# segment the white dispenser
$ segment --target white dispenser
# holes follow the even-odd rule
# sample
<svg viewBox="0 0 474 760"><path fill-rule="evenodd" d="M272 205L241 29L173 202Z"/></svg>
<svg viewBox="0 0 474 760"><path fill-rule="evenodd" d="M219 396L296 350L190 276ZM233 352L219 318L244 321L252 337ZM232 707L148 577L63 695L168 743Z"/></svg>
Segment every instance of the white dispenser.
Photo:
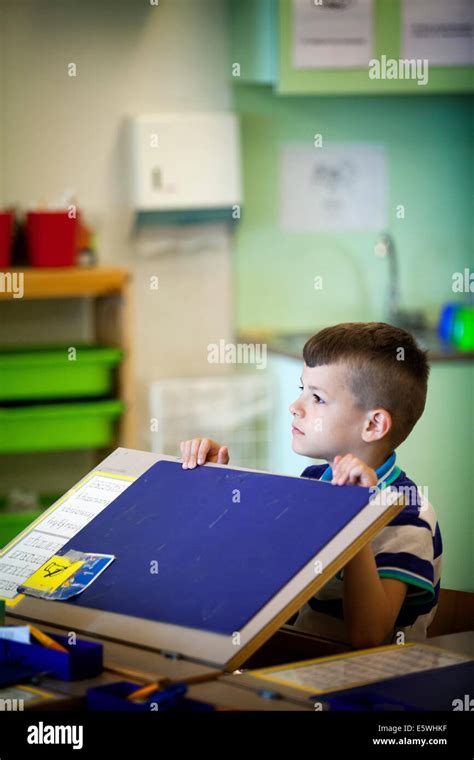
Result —
<svg viewBox="0 0 474 760"><path fill-rule="evenodd" d="M210 219L229 214L241 203L240 157L238 123L236 116L231 113L184 112L180 113L139 116L131 119L132 171L133 202L137 211L168 212L163 214L169 218L169 212L176 212L182 218L184 212L194 211L194 218Z"/></svg>

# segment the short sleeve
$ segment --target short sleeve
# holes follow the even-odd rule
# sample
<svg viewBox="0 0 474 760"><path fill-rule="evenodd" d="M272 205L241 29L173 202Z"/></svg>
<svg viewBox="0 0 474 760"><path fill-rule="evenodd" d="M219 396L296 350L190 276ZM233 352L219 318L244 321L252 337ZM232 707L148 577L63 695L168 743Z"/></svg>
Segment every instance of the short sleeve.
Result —
<svg viewBox="0 0 474 760"><path fill-rule="evenodd" d="M436 595L434 571L434 555L433 536L429 524L415 515L408 519L405 517L397 523L397 518L384 528L372 543L377 568L379 577L396 579L407 583L409 587L406 602L427 603L434 600Z"/></svg>

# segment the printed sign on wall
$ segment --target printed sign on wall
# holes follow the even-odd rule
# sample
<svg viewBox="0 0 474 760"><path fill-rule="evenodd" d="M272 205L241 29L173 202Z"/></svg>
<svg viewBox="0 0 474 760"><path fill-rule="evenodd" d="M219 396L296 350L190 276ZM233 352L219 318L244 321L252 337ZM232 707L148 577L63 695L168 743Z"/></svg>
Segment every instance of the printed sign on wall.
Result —
<svg viewBox="0 0 474 760"><path fill-rule="evenodd" d="M385 149L383 145L357 144L336 144L320 149L297 143L282 146L280 160L280 222L283 229L289 231L323 231L378 230L387 225L387 173Z"/></svg>
<svg viewBox="0 0 474 760"><path fill-rule="evenodd" d="M473 0L404 0L402 8L403 30L403 54L405 58L427 59L430 65L468 65L474 63L474 4Z"/></svg>
<svg viewBox="0 0 474 760"><path fill-rule="evenodd" d="M365 67L373 56L373 0L323 0L322 5L310 0L293 0L293 67L298 68L332 68Z"/></svg>

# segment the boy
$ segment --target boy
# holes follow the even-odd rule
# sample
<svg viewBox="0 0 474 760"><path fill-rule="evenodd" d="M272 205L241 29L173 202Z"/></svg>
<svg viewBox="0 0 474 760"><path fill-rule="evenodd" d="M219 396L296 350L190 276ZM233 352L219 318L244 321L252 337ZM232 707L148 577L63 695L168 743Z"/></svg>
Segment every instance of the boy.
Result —
<svg viewBox="0 0 474 760"><path fill-rule="evenodd" d="M355 648L422 640L435 613L439 595L442 546L440 533L433 507L420 494L416 486L396 464L395 450L408 436L424 410L429 370L426 355L407 331L384 323L346 323L323 329L307 341L303 350L304 365L299 396L291 405L293 450L303 456L326 460L329 464L306 467L301 476L330 482L336 486L352 484L370 487L390 485L401 490L405 498L405 508L298 612L295 628L349 643ZM228 464L228 448L206 438L181 443L184 469L209 461Z"/></svg>

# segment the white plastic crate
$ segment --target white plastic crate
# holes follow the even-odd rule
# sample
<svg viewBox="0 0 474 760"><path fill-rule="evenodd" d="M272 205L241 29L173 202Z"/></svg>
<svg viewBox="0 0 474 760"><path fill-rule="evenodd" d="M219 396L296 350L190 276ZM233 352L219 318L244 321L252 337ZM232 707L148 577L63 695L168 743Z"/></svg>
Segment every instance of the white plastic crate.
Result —
<svg viewBox="0 0 474 760"><path fill-rule="evenodd" d="M271 376L246 373L231 375L215 378L189 378L169 379L152 383L150 390L150 408L152 424L151 439L151 448L153 452L180 457L179 441L199 437L211 438L228 447L230 455L230 465L266 470L270 468L270 443L272 439L273 380Z"/></svg>

